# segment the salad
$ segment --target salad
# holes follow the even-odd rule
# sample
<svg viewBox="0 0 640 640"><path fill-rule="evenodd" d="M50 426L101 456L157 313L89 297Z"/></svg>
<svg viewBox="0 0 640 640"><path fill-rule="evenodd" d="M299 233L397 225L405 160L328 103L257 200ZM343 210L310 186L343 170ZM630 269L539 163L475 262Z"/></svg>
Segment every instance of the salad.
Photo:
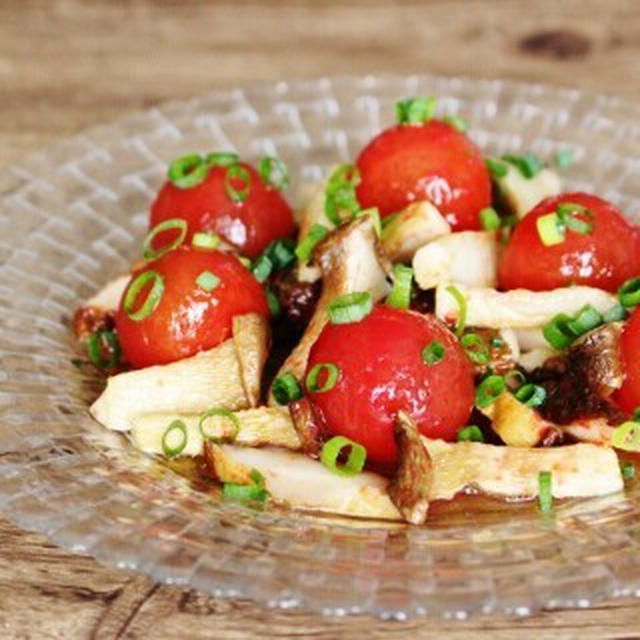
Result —
<svg viewBox="0 0 640 640"><path fill-rule="evenodd" d="M545 163L534 154L486 156L467 135L467 123L456 114L437 118L435 99L416 97L396 103L397 122L374 137L351 163L332 167L322 184L302 185L296 208L283 195L290 181L283 161L267 155L254 166L229 150L181 157L169 164L167 178L150 207L149 231L132 271L108 283L74 313L74 329L92 364L106 374L106 385L90 412L107 429L125 432L140 450L172 460L192 457L226 500L372 519L425 523L431 504L477 493L507 502L530 501L549 512L557 499L615 494L635 475L634 455L640 447L640 231L615 205L592 193L563 191L560 174L573 161L570 149L561 149Z"/></svg>

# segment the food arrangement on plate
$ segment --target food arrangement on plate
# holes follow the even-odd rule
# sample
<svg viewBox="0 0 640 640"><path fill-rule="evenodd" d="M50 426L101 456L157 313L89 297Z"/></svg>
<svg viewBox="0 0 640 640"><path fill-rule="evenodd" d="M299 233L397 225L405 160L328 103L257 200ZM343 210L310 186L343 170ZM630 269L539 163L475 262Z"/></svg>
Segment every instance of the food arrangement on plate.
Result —
<svg viewBox="0 0 640 640"><path fill-rule="evenodd" d="M634 369L640 348L640 232L615 206L592 193L562 191L560 172L572 160L568 151L557 154L551 169L532 154L486 157L467 135L465 122L457 115L436 119L433 98L413 98L397 103L397 122L368 143L352 164L334 167L321 185L305 185L302 205L293 210L281 193L288 185L287 169L279 159L265 156L255 168L230 151L180 157L169 165L168 178L150 208L150 230L133 271L109 283L76 312L73 325L93 364L108 374L105 389L90 411L107 429L127 432L136 448L171 459L194 456L225 499L370 519L425 523L431 503L475 492L507 501L536 500L542 512L552 510L554 499L615 494L636 474L632 455L640 449L640 374Z"/></svg>

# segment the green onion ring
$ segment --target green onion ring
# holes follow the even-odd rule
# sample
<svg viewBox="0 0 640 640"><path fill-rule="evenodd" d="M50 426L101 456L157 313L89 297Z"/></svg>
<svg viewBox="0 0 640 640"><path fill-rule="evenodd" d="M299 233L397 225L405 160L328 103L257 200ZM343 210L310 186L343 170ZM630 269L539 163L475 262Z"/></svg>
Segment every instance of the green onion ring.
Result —
<svg viewBox="0 0 640 640"><path fill-rule="evenodd" d="M553 507L552 480L552 475L550 471L541 471L538 476L539 494L538 498L540 512L547 513L551 511Z"/></svg>
<svg viewBox="0 0 640 640"><path fill-rule="evenodd" d="M513 369L502 375L504 379L506 387L513 391L519 389L526 381L525 375L519 370Z"/></svg>
<svg viewBox="0 0 640 640"><path fill-rule="evenodd" d="M482 228L486 231L495 231L501 228L501 220L499 215L493 207L487 207L480 210L479 214L479 218Z"/></svg>
<svg viewBox="0 0 640 640"><path fill-rule="evenodd" d="M457 434L457 441L460 442L470 441L471 442L479 442L484 443L485 441L484 435L482 431L478 426L474 425L469 425L460 429Z"/></svg>
<svg viewBox="0 0 640 640"><path fill-rule="evenodd" d="M276 157L270 156L265 156L260 160L259 167L259 173L264 183L271 186L280 191L286 189L289 184L289 177L286 166L282 160Z"/></svg>
<svg viewBox="0 0 640 640"><path fill-rule="evenodd" d="M338 166L331 175L328 181L325 191L325 214L328 220L332 222L334 226L340 226L343 221L343 217L346 212L350 220L360 209L356 194L356 187L360 181L360 173L356 166L347 164Z"/></svg>
<svg viewBox="0 0 640 640"><path fill-rule="evenodd" d="M370 292L355 292L339 296L330 302L327 307L327 311L331 324L346 324L358 322L362 320L370 314L373 308L373 302Z"/></svg>
<svg viewBox="0 0 640 640"><path fill-rule="evenodd" d="M247 169L239 164L234 164L226 168L224 184L227 195L233 202L240 203L244 202L249 195L251 187L251 177ZM243 182L243 187L239 190L234 187L233 181L238 180Z"/></svg>
<svg viewBox="0 0 640 640"><path fill-rule="evenodd" d="M543 335L549 344L556 350L562 350L569 346L574 342L576 337L569 328L569 324L572 319L568 314L560 313L553 317L549 323L543 327Z"/></svg>
<svg viewBox="0 0 640 640"><path fill-rule="evenodd" d="M87 344L87 350L89 358L94 365L100 369L112 369L118 364L121 354L121 350L118 338L114 331L108 330L102 330L94 333L89 336ZM109 359L104 358L102 347L105 344L110 355Z"/></svg>
<svg viewBox="0 0 640 640"><path fill-rule="evenodd" d="M295 253L298 259L301 263L305 263L309 261L316 246L325 238L329 231L329 230L326 226L319 224L313 224L304 238L300 242L296 248Z"/></svg>
<svg viewBox="0 0 640 640"><path fill-rule="evenodd" d="M624 306L619 303L615 303L610 309L605 312L602 316L603 323L607 323L620 321L625 320L627 316L627 312Z"/></svg>
<svg viewBox="0 0 640 640"><path fill-rule="evenodd" d="M385 304L390 307L403 310L409 309L411 298L411 289L413 277L413 268L401 264L395 264L393 267L393 287L386 299Z"/></svg>
<svg viewBox="0 0 640 640"><path fill-rule="evenodd" d="M177 420L172 421L166 430L162 438L162 449L164 454L167 458L171 458L177 456L183 451L187 444L187 428L185 424L182 420L177 419ZM176 444L172 444L171 441L176 434L181 434L181 440Z"/></svg>
<svg viewBox="0 0 640 640"><path fill-rule="evenodd" d="M238 153L230 152L211 152L205 156L205 163L211 167L227 167L238 163L239 159Z"/></svg>
<svg viewBox="0 0 640 640"><path fill-rule="evenodd" d="M476 406L480 408L485 408L492 404L497 398L500 395L504 392L506 385L503 377L498 375L493 374L485 378L476 389L475 402Z"/></svg>
<svg viewBox="0 0 640 640"><path fill-rule="evenodd" d="M334 473L344 476L354 476L361 472L364 467L367 456L366 448L359 444L343 436L335 436L324 444L321 451L320 458L323 464ZM350 446L350 451L344 465L338 466L338 458L343 449Z"/></svg>
<svg viewBox="0 0 640 640"><path fill-rule="evenodd" d="M171 162L168 169L167 175L170 181L177 187L181 189L186 189L196 186L205 180L209 171L209 166L199 154L190 154L181 157Z"/></svg>
<svg viewBox="0 0 640 640"><path fill-rule="evenodd" d="M300 399L303 395L302 389L296 377L291 372L286 372L275 379L272 388L272 393L276 401L281 405L286 405L296 400Z"/></svg>
<svg viewBox="0 0 640 640"><path fill-rule="evenodd" d="M172 218L164 221L155 226L147 235L143 243L143 256L145 260L152 260L158 258L181 245L186 237L188 229L186 220L179 218ZM179 233L177 237L169 243L158 249L154 249L152 245L154 239L161 233L173 229L178 229Z"/></svg>
<svg viewBox="0 0 640 640"><path fill-rule="evenodd" d="M579 312L567 323L566 327L576 338L584 334L601 325L603 320L602 315L592 305L588 304L579 310Z"/></svg>
<svg viewBox="0 0 640 640"><path fill-rule="evenodd" d="M627 309L630 309L640 304L640 277L634 277L624 282L620 288L618 294L621 305Z"/></svg>
<svg viewBox="0 0 640 640"><path fill-rule="evenodd" d="M557 205L556 212L561 225L574 232L582 235L591 234L594 226L593 221L594 215L590 210L583 206L575 203L568 202L564 202ZM589 223L575 216L577 215L582 215L587 216Z"/></svg>
<svg viewBox="0 0 640 640"><path fill-rule="evenodd" d="M433 341L421 350L421 358L424 363L431 366L436 364L444 359L445 355L445 348L441 342L437 341Z"/></svg>
<svg viewBox="0 0 640 640"><path fill-rule="evenodd" d="M240 421L234 413L225 409L219 409L215 408L207 411L200 416L198 426L203 439L204 440L216 443L229 442L234 442L237 437L240 430ZM228 436L224 435L222 437L213 435L207 435L204 422L209 418L218 416L227 418L233 428L232 434Z"/></svg>
<svg viewBox="0 0 640 640"><path fill-rule="evenodd" d="M547 393L544 387L532 383L528 383L521 386L515 391L514 395L520 402L529 407L535 408L543 405L547 397Z"/></svg>
<svg viewBox="0 0 640 640"><path fill-rule="evenodd" d="M467 302L466 298L456 286L449 285L446 290L457 302L459 310L455 333L460 338L463 334L466 323L467 309Z"/></svg>
<svg viewBox="0 0 640 640"><path fill-rule="evenodd" d="M477 333L470 333L461 337L460 342L470 360L476 364L481 365L487 364L490 359L489 349L483 339Z"/></svg>
<svg viewBox="0 0 640 640"><path fill-rule="evenodd" d="M338 381L340 374L340 370L338 366L331 362L329 363L318 363L310 370L306 378L305 383L307 390L314 393L323 393L329 391L335 387ZM323 385L318 386L318 380L321 374L326 371L326 379Z"/></svg>
<svg viewBox="0 0 640 640"><path fill-rule="evenodd" d="M508 173L509 169L507 165L503 162L494 158L488 157L485 160L486 166L490 173L493 179L497 179L505 177Z"/></svg>
<svg viewBox="0 0 640 640"><path fill-rule="evenodd" d="M627 461L621 465L621 473L624 478L629 480L634 478L636 474L636 470L634 464Z"/></svg>
<svg viewBox="0 0 640 640"><path fill-rule="evenodd" d="M436 98L432 97L416 97L397 102L395 106L396 116L397 122L401 124L422 124L432 119L435 113L437 102Z"/></svg>
<svg viewBox="0 0 640 640"><path fill-rule="evenodd" d="M156 270L149 270L137 275L129 285L123 301L123 308L128 317L132 320L137 321L141 321L151 316L161 301L164 291L164 279ZM144 302L137 311L133 311L138 296L142 290L150 281L154 283Z"/></svg>

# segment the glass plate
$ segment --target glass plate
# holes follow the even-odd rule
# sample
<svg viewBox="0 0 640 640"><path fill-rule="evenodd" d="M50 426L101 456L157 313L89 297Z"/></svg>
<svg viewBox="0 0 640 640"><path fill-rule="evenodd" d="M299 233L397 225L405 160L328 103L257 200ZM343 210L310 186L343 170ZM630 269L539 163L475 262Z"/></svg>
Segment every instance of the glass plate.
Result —
<svg viewBox="0 0 640 640"><path fill-rule="evenodd" d="M100 381L71 364L77 353L68 324L72 310L107 280L126 271L133 258L138 256L149 204L171 159L192 150L235 149L251 160L265 153L280 155L291 169L294 184L318 180L332 163L351 160L370 136L394 120L393 105L397 98L420 94L437 95L440 113L458 113L470 121L473 138L487 151L501 153L530 150L548 159L559 149L571 148L578 162L565 173L567 186L593 190L616 203L632 217L640 219L640 108L614 99L584 95L580 91L502 82L419 76L369 76L271 84L214 93L188 101L173 103L84 133L4 170L0 179L0 296L3 312L0 318L0 510L23 526L43 532L59 544L92 555L105 562L142 571L158 580L193 587L218 596L247 597L274 607L301 607L335 615L364 612L401 619L419 614L460 618L479 613L526 615L542 607L585 607L606 597L640 593L640 489L624 495L559 505L553 517L542 518L532 509L502 509L487 502L477 514L465 503L441 512L424 528L349 522L282 512L259 512L217 502L156 460L135 451L122 436L106 432L88 417L87 407L100 390Z"/></svg>

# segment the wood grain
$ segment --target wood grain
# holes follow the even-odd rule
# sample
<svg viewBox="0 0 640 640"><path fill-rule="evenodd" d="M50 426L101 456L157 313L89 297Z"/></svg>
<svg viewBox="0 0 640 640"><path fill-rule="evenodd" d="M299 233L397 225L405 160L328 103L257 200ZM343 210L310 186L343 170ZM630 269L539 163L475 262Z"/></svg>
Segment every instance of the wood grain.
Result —
<svg viewBox="0 0 640 640"><path fill-rule="evenodd" d="M577 85L589 90L639 100L640 11L637 0L437 0L428 2L308 0L174 1L0 0L0 166L84 128L169 99L188 97L218 86L239 85L255 79L275 79L340 73L395 72L429 72L531 80L560 85ZM260 637L359 638L494 638L570 639L640 638L637 629L639 606L633 602L616 602L587 611L552 611L524 620L388 623L368 618L328 619L299 612L267 611L247 601L227 601L152 583L147 577L101 566L89 558L71 554L0 519L0 637L11 639L141 639L187 637L191 639L239 639Z"/></svg>

